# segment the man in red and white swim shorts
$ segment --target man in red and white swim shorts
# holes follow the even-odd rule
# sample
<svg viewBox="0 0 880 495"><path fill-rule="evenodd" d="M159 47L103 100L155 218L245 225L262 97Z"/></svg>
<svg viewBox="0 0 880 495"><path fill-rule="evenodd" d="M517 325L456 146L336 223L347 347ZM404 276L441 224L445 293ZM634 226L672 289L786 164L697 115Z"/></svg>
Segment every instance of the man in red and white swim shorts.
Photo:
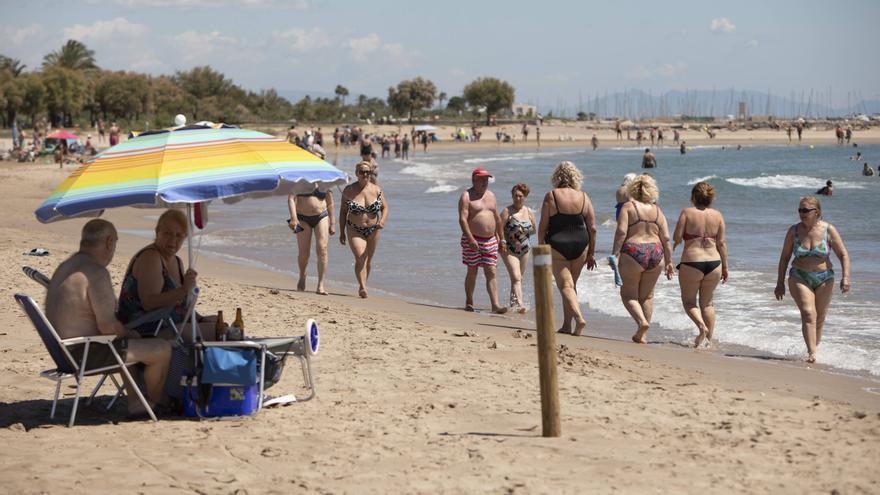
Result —
<svg viewBox="0 0 880 495"><path fill-rule="evenodd" d="M463 263L468 267L465 283L466 301L465 311L474 311L473 297L478 271L482 266L487 283L487 288L493 313L502 314L508 310L499 304L496 277L496 268L499 245L503 253L506 248L503 240L499 244L498 239L503 239L500 217L498 213L495 195L488 190L489 180L492 176L485 168L475 168L472 173L472 187L463 193L459 201L459 222L462 232L461 242Z"/></svg>

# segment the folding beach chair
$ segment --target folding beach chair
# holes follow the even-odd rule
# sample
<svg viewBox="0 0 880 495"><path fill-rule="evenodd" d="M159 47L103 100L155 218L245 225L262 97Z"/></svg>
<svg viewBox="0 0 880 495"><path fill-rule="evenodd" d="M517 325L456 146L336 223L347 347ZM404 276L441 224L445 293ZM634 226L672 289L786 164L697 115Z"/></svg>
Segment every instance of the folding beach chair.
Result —
<svg viewBox="0 0 880 495"><path fill-rule="evenodd" d="M15 294L15 299L22 307L37 331L56 365L55 369L43 371L40 376L56 382L54 398L50 418L54 418L62 381L73 378L76 382L76 392L68 426L73 426L76 415L83 379L88 376L102 376L89 398L90 403L109 375L116 387L116 394L111 403L108 410L122 393L122 386L113 375L118 372L123 374L131 383L135 383L127 367L133 365L124 362L112 344L116 336L110 335L89 336L61 339L55 330L32 298L22 294ZM88 369L86 365L90 348L107 344L117 364ZM157 419L142 392L136 386L133 387L138 398L153 421ZM78 363L68 348L78 344L84 344L82 359Z"/></svg>
<svg viewBox="0 0 880 495"><path fill-rule="evenodd" d="M176 339L180 342L182 342L181 334L177 326L172 319L171 314L173 307L157 309L143 315L139 318L130 322L125 325L126 329L133 329L150 322L154 322L157 324L151 330L138 332L143 336L155 337L166 326L172 329ZM50 282L50 278L36 269L28 266L23 266L22 269L27 276L44 287L48 289Z"/></svg>

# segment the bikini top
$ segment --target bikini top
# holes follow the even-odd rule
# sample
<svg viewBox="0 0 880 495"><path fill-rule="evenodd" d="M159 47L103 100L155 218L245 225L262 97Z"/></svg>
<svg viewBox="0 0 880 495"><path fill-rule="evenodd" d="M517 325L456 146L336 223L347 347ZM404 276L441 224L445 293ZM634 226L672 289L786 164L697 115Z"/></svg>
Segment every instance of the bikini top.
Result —
<svg viewBox="0 0 880 495"><path fill-rule="evenodd" d="M709 242L710 240L716 242L717 242L717 233L714 235L706 235L692 234L685 232L682 237L684 241L688 241L697 239L701 239L701 246L705 248L710 247Z"/></svg>
<svg viewBox="0 0 880 495"><path fill-rule="evenodd" d="M794 245L795 243L794 254L794 258L811 257L809 256L829 258L830 254L828 244L828 225L826 224L822 242L811 249L807 249L802 245L797 232L797 224L794 228Z"/></svg>
<svg viewBox="0 0 880 495"><path fill-rule="evenodd" d="M628 226L632 226L639 223L645 222L643 223L653 223L659 227L658 218L659 220L659 210L656 204L653 205L657 211L657 215L656 215L654 220L645 220L640 218L636 204L634 201L630 201L633 205L636 217L636 221Z"/></svg>
<svg viewBox="0 0 880 495"><path fill-rule="evenodd" d="M296 194L298 195L296 196L305 197L313 196L315 197L319 200L323 200L327 197L327 192L323 192L319 191L316 187L316 189L309 193Z"/></svg>
<svg viewBox="0 0 880 495"><path fill-rule="evenodd" d="M381 211L382 207L382 203L381 199L382 195L381 190L376 200L368 206L363 206L357 203L353 200L349 200L347 203L347 206L350 213L360 214L364 213L371 214L377 214Z"/></svg>

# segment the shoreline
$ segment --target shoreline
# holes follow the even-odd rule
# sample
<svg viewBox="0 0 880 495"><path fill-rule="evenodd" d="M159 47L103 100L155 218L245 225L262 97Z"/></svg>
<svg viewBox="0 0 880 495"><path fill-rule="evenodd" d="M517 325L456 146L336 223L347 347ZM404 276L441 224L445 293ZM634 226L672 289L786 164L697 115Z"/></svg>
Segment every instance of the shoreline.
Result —
<svg viewBox="0 0 880 495"><path fill-rule="evenodd" d="M0 439L13 447L0 454L6 468L0 478L9 491L28 493L63 490L114 493L120 488L100 471L81 468L85 465L113 465L115 477L147 494L184 491L285 490L348 493L407 491L446 493L472 492L615 491L638 493L659 489L680 493L812 491L871 492L880 489L880 477L872 464L880 454L880 394L864 390L877 387L876 382L758 356L730 356L667 345L641 345L605 338L560 336L557 340L563 436L557 439L540 438L540 415L534 327L512 317L481 314L379 297L362 300L329 284L330 296L294 291L295 279L282 273L200 257L201 309L208 311L243 306L250 335L298 335L306 318L318 319L323 347L313 363L318 386L316 400L230 421L194 421L126 422L121 407L108 416L84 407L73 429L64 427L72 390L66 388L56 421L48 420L52 384L37 375L52 363L31 326L11 299L14 292L26 292L42 303L42 291L20 272L25 263L48 274L75 249L83 219L39 225L32 211L70 170L60 171L52 165L0 165L0 193L8 216L0 228L3 288L0 317L6 324L0 347ZM143 209L119 208L102 215L121 229L151 230L154 222ZM110 270L116 288L130 256L147 242L142 238L123 234ZM292 365L271 394L293 393L300 379ZM46 247L53 253L45 258L20 255L33 247Z"/></svg>

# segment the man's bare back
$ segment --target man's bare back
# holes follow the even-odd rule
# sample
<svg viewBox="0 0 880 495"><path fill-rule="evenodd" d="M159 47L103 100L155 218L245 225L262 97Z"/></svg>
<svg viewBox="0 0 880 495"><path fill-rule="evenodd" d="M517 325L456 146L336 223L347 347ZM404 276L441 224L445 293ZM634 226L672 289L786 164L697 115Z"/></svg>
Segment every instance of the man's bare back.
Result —
<svg viewBox="0 0 880 495"><path fill-rule="evenodd" d="M81 252L75 254L59 266L53 276L47 293L46 306L46 316L58 332L61 338L68 338L80 336L97 335L101 333L98 324L99 315L105 318L115 320L115 298L109 273L106 268L97 262L91 255Z"/></svg>
<svg viewBox="0 0 880 495"><path fill-rule="evenodd" d="M482 237L490 237L496 234L496 223L495 219L497 212L495 195L490 191L486 191L481 195L471 188L463 193L462 198L462 203L465 204L468 212L467 222L472 235Z"/></svg>

